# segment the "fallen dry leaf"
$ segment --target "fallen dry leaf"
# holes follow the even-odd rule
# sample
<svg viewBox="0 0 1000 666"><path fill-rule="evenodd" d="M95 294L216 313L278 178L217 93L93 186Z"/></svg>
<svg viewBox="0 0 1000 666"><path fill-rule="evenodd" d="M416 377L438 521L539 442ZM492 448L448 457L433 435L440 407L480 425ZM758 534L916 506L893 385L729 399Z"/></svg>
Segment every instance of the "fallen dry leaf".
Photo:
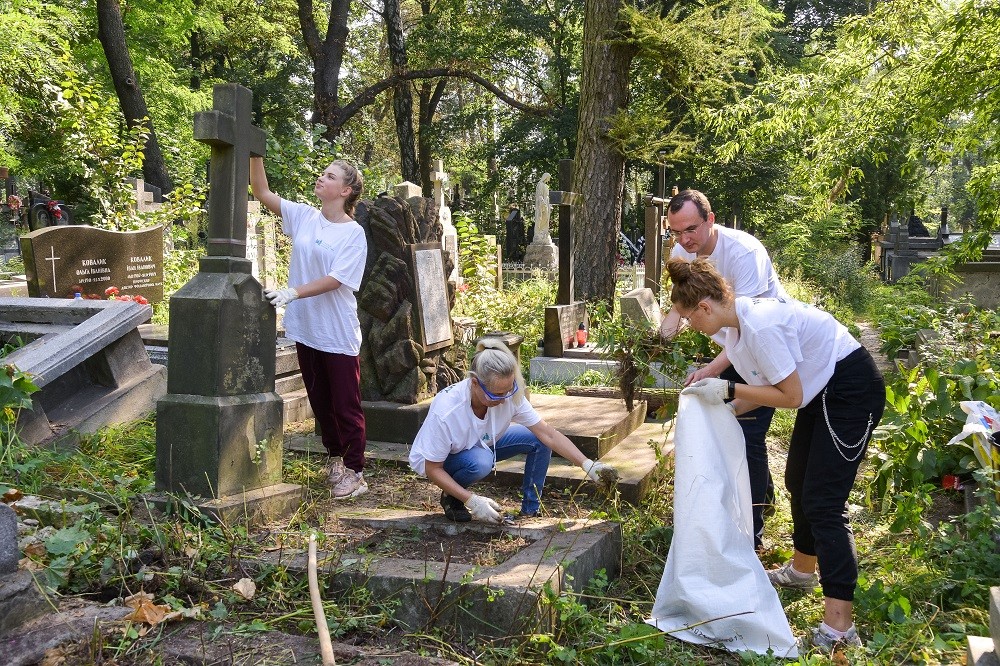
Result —
<svg viewBox="0 0 1000 666"><path fill-rule="evenodd" d="M254 596L256 592L256 586L253 580L248 578L242 578L232 586L232 589L247 600L251 600Z"/></svg>
<svg viewBox="0 0 1000 666"><path fill-rule="evenodd" d="M16 488L9 488L2 496L2 501L7 504L15 502L23 498L23 492Z"/></svg>
<svg viewBox="0 0 1000 666"><path fill-rule="evenodd" d="M42 542L35 542L26 546L23 550L25 556L29 558L41 558L45 556L47 552L45 546Z"/></svg>
<svg viewBox="0 0 1000 666"><path fill-rule="evenodd" d="M143 591L129 597L124 600L125 605L134 609L132 613L122 619L147 624L152 626L163 622L166 616L171 610L169 606L165 605L158 605L153 602L153 596Z"/></svg>

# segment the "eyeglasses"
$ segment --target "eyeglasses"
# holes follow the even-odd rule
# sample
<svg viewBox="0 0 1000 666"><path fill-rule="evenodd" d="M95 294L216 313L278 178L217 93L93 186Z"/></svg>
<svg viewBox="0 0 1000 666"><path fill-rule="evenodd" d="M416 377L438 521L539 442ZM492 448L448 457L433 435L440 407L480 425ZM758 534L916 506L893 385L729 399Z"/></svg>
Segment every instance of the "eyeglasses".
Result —
<svg viewBox="0 0 1000 666"><path fill-rule="evenodd" d="M686 235L689 235L694 233L705 223L704 219L702 222L679 231L671 229L668 230L668 234L674 239L678 239Z"/></svg>
<svg viewBox="0 0 1000 666"><path fill-rule="evenodd" d="M677 311L678 315L680 315L680 319L685 325L690 326L692 317L698 312L700 308L696 305L694 309L687 315L682 315L679 309Z"/></svg>
<svg viewBox="0 0 1000 666"><path fill-rule="evenodd" d="M517 391L519 387L515 380L512 387L507 393L500 395L494 394L490 392L479 378L477 376L476 380L482 390L488 399L496 401L504 400L513 396Z"/></svg>

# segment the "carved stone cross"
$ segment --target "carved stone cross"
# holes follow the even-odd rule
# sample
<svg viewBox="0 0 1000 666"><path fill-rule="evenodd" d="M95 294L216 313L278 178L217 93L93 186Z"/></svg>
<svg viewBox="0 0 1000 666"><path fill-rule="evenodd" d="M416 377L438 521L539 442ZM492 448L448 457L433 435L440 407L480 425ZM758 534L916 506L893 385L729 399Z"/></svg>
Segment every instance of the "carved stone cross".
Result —
<svg viewBox="0 0 1000 666"><path fill-rule="evenodd" d="M266 149L266 132L252 125L252 91L237 84L216 84L213 91L213 110L195 113L194 122L194 138L211 146L208 239L208 256L213 257L232 257L246 260L247 211L249 174L249 160L251 156L264 156Z"/></svg>

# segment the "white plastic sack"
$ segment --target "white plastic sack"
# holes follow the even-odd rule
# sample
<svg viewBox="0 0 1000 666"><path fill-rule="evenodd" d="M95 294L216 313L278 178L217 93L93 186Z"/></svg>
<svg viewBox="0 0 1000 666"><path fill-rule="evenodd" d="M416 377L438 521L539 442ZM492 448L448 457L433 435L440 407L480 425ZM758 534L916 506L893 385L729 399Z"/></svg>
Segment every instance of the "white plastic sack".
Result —
<svg viewBox="0 0 1000 666"><path fill-rule="evenodd" d="M971 448L977 459L981 468L987 470L993 470L1000 469L1000 452L993 446L990 438L992 434L1000 429L1000 414L987 403L979 401L961 401L960 405L963 411L968 414L967 420L961 432L949 441L947 445L953 445L961 442L972 435L972 444L965 444Z"/></svg>
<svg viewBox="0 0 1000 666"><path fill-rule="evenodd" d="M707 405L698 397L681 395L675 427L674 533L649 623L679 639L697 644L722 646L731 651L749 650L765 655L770 648L776 656L797 658L796 644L780 602L754 550L749 479L742 430L730 410L723 405Z"/></svg>

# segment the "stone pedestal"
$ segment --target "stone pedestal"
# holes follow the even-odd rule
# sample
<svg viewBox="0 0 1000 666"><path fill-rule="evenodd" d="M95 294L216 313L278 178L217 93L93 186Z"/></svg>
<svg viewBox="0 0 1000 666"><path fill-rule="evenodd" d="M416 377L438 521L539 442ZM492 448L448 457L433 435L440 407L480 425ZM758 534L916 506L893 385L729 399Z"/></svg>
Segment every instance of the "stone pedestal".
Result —
<svg viewBox="0 0 1000 666"><path fill-rule="evenodd" d="M214 505L243 507L243 515L275 513L260 505L280 496L282 504L301 489L281 483L282 419L283 400L275 391L276 312L264 298L260 284L250 274L250 262L242 259L204 257L201 263L201 272L172 296L169 334L168 395L158 402L156 488L160 491L201 496L207 500L203 508L219 515Z"/></svg>
<svg viewBox="0 0 1000 666"><path fill-rule="evenodd" d="M551 238L546 238L538 242L534 241L528 245L525 255L524 263L527 268L537 268L548 271L556 270L558 266L558 247L552 242Z"/></svg>

